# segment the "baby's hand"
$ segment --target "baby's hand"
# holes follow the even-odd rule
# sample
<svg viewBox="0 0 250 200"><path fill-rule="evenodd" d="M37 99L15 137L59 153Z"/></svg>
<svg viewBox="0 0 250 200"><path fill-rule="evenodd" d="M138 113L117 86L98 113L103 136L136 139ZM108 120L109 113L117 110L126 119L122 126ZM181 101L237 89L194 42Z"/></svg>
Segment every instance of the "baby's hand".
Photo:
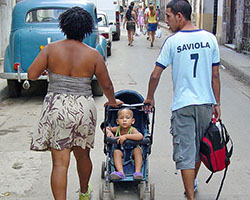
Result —
<svg viewBox="0 0 250 200"><path fill-rule="evenodd" d="M112 133L108 131L107 133L107 137L111 137L114 138L114 137L113 133Z"/></svg>
<svg viewBox="0 0 250 200"><path fill-rule="evenodd" d="M118 145L120 143L121 144L125 143L124 142L127 138L124 136L120 136L117 141Z"/></svg>

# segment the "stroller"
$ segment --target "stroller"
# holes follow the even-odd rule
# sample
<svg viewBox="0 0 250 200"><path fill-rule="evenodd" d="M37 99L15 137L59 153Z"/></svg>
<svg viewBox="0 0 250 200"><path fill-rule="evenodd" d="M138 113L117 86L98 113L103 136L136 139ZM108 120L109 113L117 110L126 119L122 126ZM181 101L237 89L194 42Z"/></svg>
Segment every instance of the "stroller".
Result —
<svg viewBox="0 0 250 200"><path fill-rule="evenodd" d="M115 93L116 99L119 99L125 103L120 107L127 107L132 110L135 119L135 123L133 125L137 130L143 134L144 138L140 141L125 140L123 147L126 153L124 154L123 161L123 166L126 177L125 179L112 180L110 177L110 174L115 171L115 167L113 159L113 154L114 146L117 142L117 139L112 138L106 136L106 130L104 135L104 152L106 156L106 162L102 161L101 174L101 178L106 181L100 185L99 192L99 199L102 200L104 199L104 193L110 193L111 200L115 200L115 185L128 183L130 187L132 185L138 188L139 199L141 200L144 199L145 194L149 193L151 200L154 200L155 196L155 187L153 183L149 185L148 180L148 157L151 152L151 146L153 142L153 138L154 120L155 114L154 107L152 113L145 113L142 109L144 98L138 93L132 90L122 90ZM143 162L141 172L144 175L142 180L133 180L134 166L133 158L131 159L132 150L136 145L140 145L142 152ZM105 110L105 120L101 125L101 129L105 131L107 126L117 126L116 121L117 117L117 113L120 108L114 108L106 105ZM149 130L150 120L151 122L151 133Z"/></svg>

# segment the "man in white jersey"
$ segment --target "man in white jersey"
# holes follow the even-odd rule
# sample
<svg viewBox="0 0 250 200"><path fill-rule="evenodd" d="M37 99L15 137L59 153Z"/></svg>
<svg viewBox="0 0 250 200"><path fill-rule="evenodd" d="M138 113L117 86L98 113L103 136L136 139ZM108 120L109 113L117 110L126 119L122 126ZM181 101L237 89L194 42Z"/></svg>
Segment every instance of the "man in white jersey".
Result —
<svg viewBox="0 0 250 200"><path fill-rule="evenodd" d="M172 75L174 95L172 104L171 133L173 136L173 159L176 164L176 168L181 170L182 178L185 189L185 193L188 200L194 200L194 192L197 188L196 176L200 166L200 159L199 155L200 145L200 141L205 131L208 127L213 113L218 121L221 115L220 104L220 88L219 67L220 59L218 45L215 36L208 32L197 28L191 23L191 14L192 10L188 1L184 0L173 0L168 3L166 9L167 23L175 34L166 39L162 47L149 81L147 98L144 103L149 103L152 107L154 104L154 94L159 82L163 70L170 65L172 66Z"/></svg>

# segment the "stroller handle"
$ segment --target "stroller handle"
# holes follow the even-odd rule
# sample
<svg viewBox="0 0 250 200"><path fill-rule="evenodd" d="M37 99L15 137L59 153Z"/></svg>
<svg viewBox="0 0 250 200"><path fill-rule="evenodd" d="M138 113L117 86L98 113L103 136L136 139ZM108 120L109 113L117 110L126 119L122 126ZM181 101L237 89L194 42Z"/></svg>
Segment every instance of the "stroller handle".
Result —
<svg viewBox="0 0 250 200"><path fill-rule="evenodd" d="M110 106L107 105L106 108L107 109L111 111L113 111L121 109L123 107L129 107L131 109L135 109L140 110L138 109L142 108L143 111L145 111L142 107L144 106L148 106L149 104L140 103L132 104L124 104L126 103L122 104L121 103L120 107L117 108ZM155 108L153 105L151 113L152 112L154 112Z"/></svg>
<svg viewBox="0 0 250 200"><path fill-rule="evenodd" d="M125 140L123 144L126 145L128 144L136 146L137 145L144 145L151 144L151 140L150 137L146 137L141 140L135 141L137 140ZM117 144L117 140L119 139L115 138L117 139L110 137L106 137L106 142L110 144Z"/></svg>
<svg viewBox="0 0 250 200"><path fill-rule="evenodd" d="M121 104L122 107L140 107L146 105L143 103L139 103L135 104Z"/></svg>

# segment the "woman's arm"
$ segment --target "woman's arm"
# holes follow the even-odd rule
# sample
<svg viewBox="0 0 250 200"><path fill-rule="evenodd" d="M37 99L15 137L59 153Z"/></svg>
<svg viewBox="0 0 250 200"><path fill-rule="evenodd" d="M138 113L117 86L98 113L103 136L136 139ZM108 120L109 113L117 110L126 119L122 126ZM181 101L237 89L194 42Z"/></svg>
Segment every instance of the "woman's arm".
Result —
<svg viewBox="0 0 250 200"><path fill-rule="evenodd" d="M124 16L123 28L125 28L125 23L126 25L127 20L126 16Z"/></svg>
<svg viewBox="0 0 250 200"><path fill-rule="evenodd" d="M28 70L28 79L32 80L36 80L47 68L48 64L48 51L49 46L48 45L44 47L38 55L30 66Z"/></svg>
<svg viewBox="0 0 250 200"><path fill-rule="evenodd" d="M114 89L113 84L111 80L106 66L103 58L100 54L100 53L96 51L96 54L94 60L95 58L97 62L96 63L95 70L94 74L95 74L100 85L104 93L108 100L108 102L104 104L107 105L109 105L113 107L117 107L121 104L124 103L120 101L115 99L114 93Z"/></svg>
<svg viewBox="0 0 250 200"><path fill-rule="evenodd" d="M138 18L135 12L133 11L132 15L133 13L133 18L136 24L137 28L139 27L138 22L137 18L138 20Z"/></svg>

